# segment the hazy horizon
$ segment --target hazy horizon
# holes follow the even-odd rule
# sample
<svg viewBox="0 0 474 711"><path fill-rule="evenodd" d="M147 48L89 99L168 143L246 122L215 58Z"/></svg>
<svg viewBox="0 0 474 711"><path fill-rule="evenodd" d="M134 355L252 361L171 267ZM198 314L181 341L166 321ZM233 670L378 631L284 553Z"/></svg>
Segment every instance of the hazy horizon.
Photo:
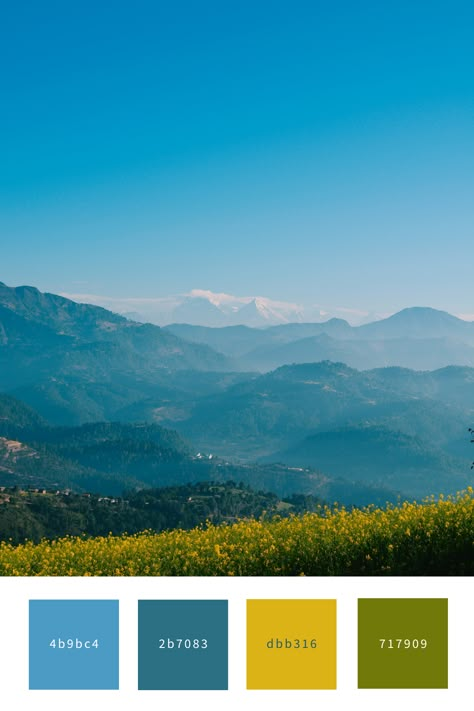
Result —
<svg viewBox="0 0 474 711"><path fill-rule="evenodd" d="M405 306L398 311L384 312L375 310L365 311L345 306L314 304L299 304L277 300L273 300L261 295L233 295L225 293L218 293L202 289L192 289L187 292L159 297L114 297L96 294L61 292L57 295L80 303L100 306L115 313L127 316L133 320L142 320L164 326L176 323L173 317L175 310L184 309L187 303L193 306L194 301L208 303L217 308L224 316L235 317L243 309L254 302L261 311L262 320L268 320L270 325L289 323L322 323L334 318L343 319L353 326L361 325L388 318L398 312L413 308L434 309L431 305L414 304ZM474 321L474 313L450 313L455 317L468 322ZM200 311L194 311L193 319L188 322L206 326L204 317L202 324L196 317ZM12 288L27 286L38 288L33 284L5 284ZM231 319L222 325L237 325L238 321ZM435 309L450 314L446 309Z"/></svg>

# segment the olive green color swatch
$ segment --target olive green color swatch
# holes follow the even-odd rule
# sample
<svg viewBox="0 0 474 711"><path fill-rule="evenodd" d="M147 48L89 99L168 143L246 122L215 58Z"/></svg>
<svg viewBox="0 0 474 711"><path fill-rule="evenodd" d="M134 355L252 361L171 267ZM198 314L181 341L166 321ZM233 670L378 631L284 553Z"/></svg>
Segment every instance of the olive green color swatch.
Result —
<svg viewBox="0 0 474 711"><path fill-rule="evenodd" d="M411 598L407 599L369 599L358 599L358 689L368 688L377 689L390 688L423 689L448 688L448 599Z"/></svg>

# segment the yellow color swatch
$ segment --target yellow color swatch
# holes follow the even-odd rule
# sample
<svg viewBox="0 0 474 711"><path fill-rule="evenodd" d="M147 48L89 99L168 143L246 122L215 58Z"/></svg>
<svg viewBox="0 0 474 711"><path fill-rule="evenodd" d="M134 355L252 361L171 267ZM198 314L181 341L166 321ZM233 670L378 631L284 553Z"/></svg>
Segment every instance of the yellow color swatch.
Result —
<svg viewBox="0 0 474 711"><path fill-rule="evenodd" d="M301 689L336 689L336 600L312 600L305 599L283 600L258 600L247 600L247 689Z"/></svg>

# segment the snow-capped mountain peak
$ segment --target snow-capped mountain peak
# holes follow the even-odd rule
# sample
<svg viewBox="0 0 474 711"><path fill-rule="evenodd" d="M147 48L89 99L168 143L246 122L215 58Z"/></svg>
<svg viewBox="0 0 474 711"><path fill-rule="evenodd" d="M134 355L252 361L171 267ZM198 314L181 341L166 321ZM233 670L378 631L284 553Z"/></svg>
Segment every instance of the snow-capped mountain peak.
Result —
<svg viewBox="0 0 474 711"><path fill-rule="evenodd" d="M137 321L148 322L163 326L174 323L217 327L221 326L242 325L254 327L263 327L298 322L323 322L335 317L346 319L354 326L380 319L390 315L358 310L354 308L337 307L318 304L304 307L300 304L272 299L261 296L238 296L227 293L195 288L188 292L164 297L112 297L89 294L75 294L65 293L61 295L81 303L96 304Z"/></svg>
<svg viewBox="0 0 474 711"><path fill-rule="evenodd" d="M236 296L224 293L216 293L208 290L194 289L185 295L179 307L180 320L186 312L186 304L195 312L194 305L197 300L203 304L207 302L216 308L226 317L226 325L241 324L251 326L258 326L273 325L302 320L303 308L297 304L280 301L275 301L265 297L257 296ZM201 319L200 325L204 325ZM189 313L190 318L194 316Z"/></svg>

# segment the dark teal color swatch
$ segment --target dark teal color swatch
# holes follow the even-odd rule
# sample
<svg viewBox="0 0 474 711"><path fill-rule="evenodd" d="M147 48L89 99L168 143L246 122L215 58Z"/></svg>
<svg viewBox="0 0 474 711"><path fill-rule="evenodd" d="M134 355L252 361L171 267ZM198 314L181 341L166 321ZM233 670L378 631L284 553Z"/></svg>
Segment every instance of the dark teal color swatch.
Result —
<svg viewBox="0 0 474 711"><path fill-rule="evenodd" d="M29 689L64 690L85 689L89 690L108 689L119 689L119 604L117 600L30 600L29 605Z"/></svg>
<svg viewBox="0 0 474 711"><path fill-rule="evenodd" d="M223 600L147 600L138 602L138 686L140 690L226 690L228 686L228 602Z"/></svg>

